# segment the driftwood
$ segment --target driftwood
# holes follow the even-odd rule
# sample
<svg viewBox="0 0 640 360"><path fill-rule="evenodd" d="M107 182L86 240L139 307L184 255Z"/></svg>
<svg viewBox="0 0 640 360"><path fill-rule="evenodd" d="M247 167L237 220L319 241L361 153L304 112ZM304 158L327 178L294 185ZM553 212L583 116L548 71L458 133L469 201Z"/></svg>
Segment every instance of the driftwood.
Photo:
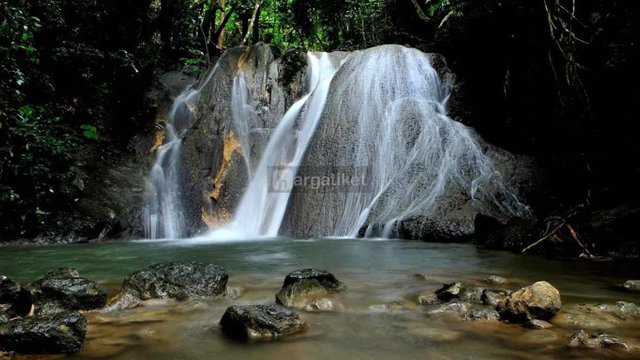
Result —
<svg viewBox="0 0 640 360"><path fill-rule="evenodd" d="M566 229L569 235L570 240L575 241L582 250L581 258L597 258L589 250L575 229L570 224L571 219L582 212L586 206L580 205L570 210L561 216L555 216L549 217L544 220L546 224L546 229L542 237L525 248L520 252L524 254L549 239L554 239L559 242L562 242L566 240L559 234L561 230Z"/></svg>

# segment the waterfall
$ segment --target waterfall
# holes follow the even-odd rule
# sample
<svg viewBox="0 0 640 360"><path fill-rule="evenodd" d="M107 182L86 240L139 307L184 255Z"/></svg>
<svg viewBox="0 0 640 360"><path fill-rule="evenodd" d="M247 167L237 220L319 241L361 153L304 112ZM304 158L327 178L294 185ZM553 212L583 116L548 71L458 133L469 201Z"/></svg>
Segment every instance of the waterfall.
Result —
<svg viewBox="0 0 640 360"><path fill-rule="evenodd" d="M183 137L194 121L197 103L200 99L201 90L209 81L218 68L217 64L210 72L206 79L196 88L187 88L174 100L165 126L163 143L157 147L153 166L147 180L147 196L142 211L145 237L149 239L179 239L187 235L183 213L183 206L181 197L180 174L180 162Z"/></svg>
<svg viewBox="0 0 640 360"><path fill-rule="evenodd" d="M279 236L314 237L320 236L353 237L360 235L391 237L398 221L416 217L472 226L475 215L481 213L503 219L528 213L528 208L518 200L515 181L504 177L499 162L506 161L518 165L513 158L504 161L499 150L485 143L474 130L448 117L447 106L453 80L435 70L434 56L401 46L387 45L348 54L308 53L306 93L286 111L273 130L264 124L263 115L270 98L270 88L262 87L267 79L275 79L278 74L255 69L274 68L266 64L245 68L246 57L239 53L220 61L198 89L187 91L176 100L167 126L165 143L158 150L150 178L153 196L145 207L145 230L149 238L179 238L185 235L178 175L182 137L195 116L192 110L198 103L198 119L211 122L207 135L214 131L218 139L234 135L242 155L246 172L248 178L228 179L237 183L249 182L236 202L230 222L184 243L250 239ZM293 185L293 180L310 176L332 178L336 175L367 177L360 186L346 191L337 184L311 189ZM270 134L266 146L254 140L256 134ZM213 76L220 63L225 70L217 77ZM209 121L209 111L216 112ZM208 91L200 92L206 84Z"/></svg>
<svg viewBox="0 0 640 360"><path fill-rule="evenodd" d="M399 46L387 45L354 53L332 81L330 94L317 131L300 169L324 167L324 172L309 174L315 176L329 176L341 174L351 177L361 172L366 174L365 185L350 191L330 186L318 191L300 190L293 193L283 227L286 234L299 237L320 236L355 237L365 228L367 236L390 237L397 220L419 217L463 223L472 228L474 215L480 212L504 219L528 213L527 207L519 202L515 192L487 154L489 147L472 129L450 118L446 109L452 81L439 75L432 63L433 57L420 51Z"/></svg>
<svg viewBox="0 0 640 360"><path fill-rule="evenodd" d="M241 147L243 153L246 166L249 177L252 178L251 149L252 149L251 132L251 127L256 125L257 121L255 112L250 102L249 91L243 73L239 72L233 79L231 103L232 125Z"/></svg>
<svg viewBox="0 0 640 360"><path fill-rule="evenodd" d="M291 184L295 171L302 160L308 145L315 131L326 101L331 80L337 69L332 63L327 52L320 55L309 53L308 58L308 93L292 105L282 118L271 136L246 190L230 224L224 228L212 230L200 240L228 239L233 238L240 239L277 236L285 213L292 188L283 189L274 189L273 185L283 181L287 184ZM245 109L242 91L235 92L236 87L241 88L243 83L241 72L234 80L234 93L237 98L231 101L235 106L234 114L238 114Z"/></svg>

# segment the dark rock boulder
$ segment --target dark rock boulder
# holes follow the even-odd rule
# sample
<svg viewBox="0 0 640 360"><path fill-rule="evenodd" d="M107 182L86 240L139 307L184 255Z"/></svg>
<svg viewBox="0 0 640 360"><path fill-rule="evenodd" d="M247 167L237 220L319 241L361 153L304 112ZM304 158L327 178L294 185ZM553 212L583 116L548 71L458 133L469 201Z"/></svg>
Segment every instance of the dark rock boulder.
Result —
<svg viewBox="0 0 640 360"><path fill-rule="evenodd" d="M225 295L228 278L228 274L224 268L218 265L198 263L200 262L178 262L155 264L131 274L123 281L123 293L128 293L142 300L154 299L170 299L185 300L191 298L211 298Z"/></svg>
<svg viewBox="0 0 640 360"><path fill-rule="evenodd" d="M276 302L282 305L299 308L305 308L316 300L342 292L346 290L346 286L341 282L332 274L324 270L312 269L304 269L292 272L285 277L284 283L282 289L276 294Z"/></svg>
<svg viewBox="0 0 640 360"><path fill-rule="evenodd" d="M530 286L522 288L512 293L503 301L498 304L497 310L503 320L514 322L526 323L534 319L548 320L554 316L559 310L561 306L561 300L559 291L549 283L543 281L537 282Z"/></svg>
<svg viewBox="0 0 640 360"><path fill-rule="evenodd" d="M100 308L106 306L107 294L96 283L90 280L80 277L79 273L73 268L61 268L45 274L45 276L28 285L34 300L39 304L36 308L47 302L52 302L65 309L78 310L88 310Z"/></svg>
<svg viewBox="0 0 640 360"><path fill-rule="evenodd" d="M308 329L308 324L294 312L287 308L276 305L247 305L245 306L232 306L227 309L220 322L223 331L229 336L236 339L245 340L269 340L303 332Z"/></svg>
<svg viewBox="0 0 640 360"><path fill-rule="evenodd" d="M427 242L458 243L471 241L472 239L468 231L458 221L444 220L434 220L424 217L413 217L401 220L395 223L393 230L394 237L410 240L419 240Z"/></svg>
<svg viewBox="0 0 640 360"><path fill-rule="evenodd" d="M23 316L29 313L32 307L32 298L30 292L22 287L20 284L3 275L0 275L0 306L4 305L4 312L7 317L19 316Z"/></svg>
<svg viewBox="0 0 640 360"><path fill-rule="evenodd" d="M86 333L86 319L80 314L76 312L68 312L64 313L59 313L50 317L38 317L38 316L19 318L14 319L0 326L0 348L6 351L13 351L26 354L39 353L71 353L80 350L83 345Z"/></svg>
<svg viewBox="0 0 640 360"><path fill-rule="evenodd" d="M574 334L573 334L569 341L569 346L576 348L601 349L604 348L615 350L628 352L631 348L625 341L615 336L609 335L604 333L590 334L583 330L581 330Z"/></svg>
<svg viewBox="0 0 640 360"><path fill-rule="evenodd" d="M436 291L436 294L439 299L443 301L449 301L461 297L466 290L466 286L461 282L451 282L453 283L444 284L442 288Z"/></svg>

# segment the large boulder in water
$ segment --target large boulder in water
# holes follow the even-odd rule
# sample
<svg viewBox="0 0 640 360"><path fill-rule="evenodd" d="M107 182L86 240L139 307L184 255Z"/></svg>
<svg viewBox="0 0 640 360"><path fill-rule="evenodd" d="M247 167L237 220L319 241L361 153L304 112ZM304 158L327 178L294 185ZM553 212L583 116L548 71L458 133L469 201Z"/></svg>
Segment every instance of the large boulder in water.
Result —
<svg viewBox="0 0 640 360"><path fill-rule="evenodd" d="M306 331L309 325L294 312L284 307L276 305L253 305L239 306L235 305L228 308L219 322L224 332L231 337L243 340L268 340Z"/></svg>
<svg viewBox="0 0 640 360"><path fill-rule="evenodd" d="M54 353L70 353L75 352L81 349L85 339L87 322L82 314L75 312L61 312L48 317L44 317L34 316L30 317L16 318L4 324L0 324L0 350L13 351L24 354L43 353L53 354Z"/></svg>
<svg viewBox="0 0 640 360"><path fill-rule="evenodd" d="M89 310L105 307L107 300L107 294L93 281L80 277L79 273L73 268L61 268L49 272L43 277L29 284L28 287L34 300L37 304L36 309L43 306L47 303L52 303L63 309L80 310Z"/></svg>
<svg viewBox="0 0 640 360"><path fill-rule="evenodd" d="M338 293L346 290L346 286L341 282L332 274L324 270L312 269L304 269L295 271L287 275L282 288L276 295L276 302L282 305L299 308L304 308L313 311L333 310L335 306L320 306L326 304L328 300L322 300L328 296L330 297Z"/></svg>
<svg viewBox="0 0 640 360"><path fill-rule="evenodd" d="M366 236L400 236L428 240L448 239L473 233L475 214L486 214L504 222L515 215L526 215L529 211L518 199L520 186L531 182L526 160L485 143L474 130L448 117L446 106L449 99L452 81L441 57L396 45L387 45L352 53L333 78L321 117L298 172L298 178L356 179L356 186L330 182L325 186L294 186L281 230L282 234L300 237L323 236L356 236L363 227ZM394 225L400 220L407 220L406 224ZM454 234L446 234L451 228Z"/></svg>
<svg viewBox="0 0 640 360"><path fill-rule="evenodd" d="M123 281L123 294L128 294L142 300L157 299L169 299L186 300L190 298L213 298L223 296L226 292L226 287L229 275L223 267L212 264L206 264L193 261L189 262L178 262L155 264L131 274Z"/></svg>
<svg viewBox="0 0 640 360"><path fill-rule="evenodd" d="M3 275L0 275L0 310L4 313L6 317L21 316L27 315L31 311L32 305L32 300L31 293L16 282Z"/></svg>
<svg viewBox="0 0 640 360"><path fill-rule="evenodd" d="M549 283L544 281L539 281L530 286L522 288L512 293L504 300L498 304L497 309L502 319L508 321L526 323L533 319L547 320L551 319L561 309L561 300L559 291Z"/></svg>

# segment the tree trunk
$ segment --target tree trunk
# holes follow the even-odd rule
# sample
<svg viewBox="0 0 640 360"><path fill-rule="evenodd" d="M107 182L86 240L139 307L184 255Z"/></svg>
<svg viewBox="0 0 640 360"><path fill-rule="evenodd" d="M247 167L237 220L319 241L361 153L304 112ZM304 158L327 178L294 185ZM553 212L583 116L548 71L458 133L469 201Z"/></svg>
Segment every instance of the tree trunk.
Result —
<svg viewBox="0 0 640 360"><path fill-rule="evenodd" d="M244 34L242 41L240 45L245 45L247 41L248 41L249 35L253 29L256 22L256 19L262 5L262 1L260 0L256 0L254 10L252 15Z"/></svg>
<svg viewBox="0 0 640 360"><path fill-rule="evenodd" d="M252 43L255 44L259 42L260 42L260 23L261 7L259 7L258 10L257 15L255 18L254 26L253 28Z"/></svg>
<svg viewBox="0 0 640 360"><path fill-rule="evenodd" d="M225 28L231 16L234 12L236 8L232 6L226 13L221 23L212 38L212 42L216 44L217 48L222 49L224 48L224 34Z"/></svg>

